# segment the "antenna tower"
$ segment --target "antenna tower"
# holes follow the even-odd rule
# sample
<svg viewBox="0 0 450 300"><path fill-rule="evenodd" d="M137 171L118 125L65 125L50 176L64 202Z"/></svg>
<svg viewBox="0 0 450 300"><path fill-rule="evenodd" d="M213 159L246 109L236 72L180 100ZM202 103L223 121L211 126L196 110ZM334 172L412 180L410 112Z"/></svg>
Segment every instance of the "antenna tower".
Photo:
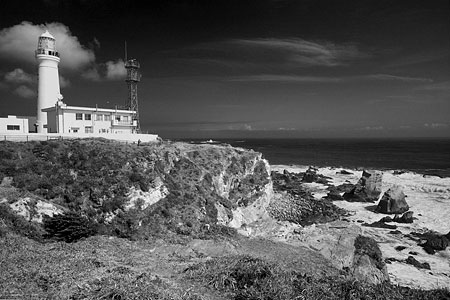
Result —
<svg viewBox="0 0 450 300"><path fill-rule="evenodd" d="M126 81L128 88L128 98L126 104L126 108L129 110L135 111L135 114L133 116L133 122L136 122L136 126L135 129L136 133L140 133L140 126L139 117L138 102L137 87L139 80L140 82L141 75L139 72L140 65L136 59L130 59L125 61L125 66L127 73ZM126 52L126 46L125 48L125 54Z"/></svg>

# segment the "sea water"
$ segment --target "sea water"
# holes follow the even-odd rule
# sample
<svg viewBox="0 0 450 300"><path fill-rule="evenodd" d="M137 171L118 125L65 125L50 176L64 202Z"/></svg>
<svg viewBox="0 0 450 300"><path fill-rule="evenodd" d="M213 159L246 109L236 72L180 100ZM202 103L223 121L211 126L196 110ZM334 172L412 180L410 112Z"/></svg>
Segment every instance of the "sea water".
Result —
<svg viewBox="0 0 450 300"><path fill-rule="evenodd" d="M271 165L309 165L319 167L329 166L334 167L345 167L355 169L375 169L384 170L388 169L397 170L408 170L422 174L430 174L442 177L450 177L450 139L423 138L419 139L408 139L403 139L269 139L219 140L234 146L246 148L261 152Z"/></svg>
<svg viewBox="0 0 450 300"><path fill-rule="evenodd" d="M378 243L385 258L393 258L400 260L386 266L392 283L410 287L427 289L438 288L450 288L450 248L433 255L428 254L414 241L407 237L413 232L424 232L431 231L442 234L450 232L450 139L438 139L425 138L421 139L260 139L205 141L194 141L192 142L224 143L261 152L271 165L271 170L281 172L285 170L296 173L303 172L310 166L318 167L318 173L331 178L331 184L338 185L347 182L355 184L361 176L363 169L383 170L382 193L394 185L402 186L407 197L406 199L415 218L413 224L394 224L402 234L398 235L390 234L388 229L363 227L363 234L374 238ZM348 219L355 224L376 222L384 216L368 208L368 203L333 201L336 205L349 211L351 215ZM418 269L402 262L412 253L416 253L414 257L421 262L428 262L432 270ZM313 183L309 185L315 198L320 199L327 194L327 186ZM396 250L396 246L406 246L406 250L400 251ZM348 170L352 174L341 174L342 169Z"/></svg>

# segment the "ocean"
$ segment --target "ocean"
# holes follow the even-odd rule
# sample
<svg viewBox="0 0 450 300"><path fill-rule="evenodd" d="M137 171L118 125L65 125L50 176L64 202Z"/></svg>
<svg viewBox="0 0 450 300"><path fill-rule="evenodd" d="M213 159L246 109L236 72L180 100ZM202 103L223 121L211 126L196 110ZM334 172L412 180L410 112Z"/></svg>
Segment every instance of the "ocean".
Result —
<svg viewBox="0 0 450 300"><path fill-rule="evenodd" d="M450 177L450 139L423 138L419 139L408 139L247 139L243 140L225 139L214 141L216 143L226 143L233 146L251 149L262 153L271 165L295 165L323 167L327 166L360 169L398 170L411 171L422 174L435 175L442 177ZM199 140L190 142L205 142Z"/></svg>

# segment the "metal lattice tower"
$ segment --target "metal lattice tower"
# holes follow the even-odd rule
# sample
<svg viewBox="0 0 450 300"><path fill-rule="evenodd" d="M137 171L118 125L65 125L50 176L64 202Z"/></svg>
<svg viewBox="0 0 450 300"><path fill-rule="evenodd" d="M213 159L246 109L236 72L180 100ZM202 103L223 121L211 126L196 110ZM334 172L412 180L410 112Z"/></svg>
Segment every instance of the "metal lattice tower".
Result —
<svg viewBox="0 0 450 300"><path fill-rule="evenodd" d="M125 66L127 71L127 75L126 80L128 88L128 97L126 105L126 108L136 112L133 116L133 121L136 121L136 132L139 133L140 131L139 112L138 108L138 104L137 85L140 80L141 76L139 72L140 65L136 59L131 59L126 61Z"/></svg>

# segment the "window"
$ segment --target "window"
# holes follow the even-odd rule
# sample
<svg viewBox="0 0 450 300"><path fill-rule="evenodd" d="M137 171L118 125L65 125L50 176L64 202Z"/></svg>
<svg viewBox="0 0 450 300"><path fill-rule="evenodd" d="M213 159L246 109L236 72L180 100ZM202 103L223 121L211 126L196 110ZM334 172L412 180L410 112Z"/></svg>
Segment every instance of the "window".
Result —
<svg viewBox="0 0 450 300"><path fill-rule="evenodd" d="M85 120L91 120L91 114L85 114Z"/></svg>
<svg viewBox="0 0 450 300"><path fill-rule="evenodd" d="M96 114L96 121L103 121L103 115L101 114Z"/></svg>
<svg viewBox="0 0 450 300"><path fill-rule="evenodd" d="M111 115L104 115L104 121L111 121Z"/></svg>
<svg viewBox="0 0 450 300"><path fill-rule="evenodd" d="M20 130L20 125L7 125L7 130Z"/></svg>
<svg viewBox="0 0 450 300"><path fill-rule="evenodd" d="M121 119L120 115L116 115L118 116L115 116L115 120L118 121L122 120Z"/></svg>
<svg viewBox="0 0 450 300"><path fill-rule="evenodd" d="M72 132L74 133L78 133L79 129L80 128L72 128ZM70 131L69 130L69 132L70 132Z"/></svg>
<svg viewBox="0 0 450 300"><path fill-rule="evenodd" d="M82 120L82 113L76 113L76 120Z"/></svg>
<svg viewBox="0 0 450 300"><path fill-rule="evenodd" d="M129 120L129 116L123 116L123 120L121 121L125 122L128 122Z"/></svg>
<svg viewBox="0 0 450 300"><path fill-rule="evenodd" d="M93 133L93 127L91 126L86 126L85 129L85 133Z"/></svg>

